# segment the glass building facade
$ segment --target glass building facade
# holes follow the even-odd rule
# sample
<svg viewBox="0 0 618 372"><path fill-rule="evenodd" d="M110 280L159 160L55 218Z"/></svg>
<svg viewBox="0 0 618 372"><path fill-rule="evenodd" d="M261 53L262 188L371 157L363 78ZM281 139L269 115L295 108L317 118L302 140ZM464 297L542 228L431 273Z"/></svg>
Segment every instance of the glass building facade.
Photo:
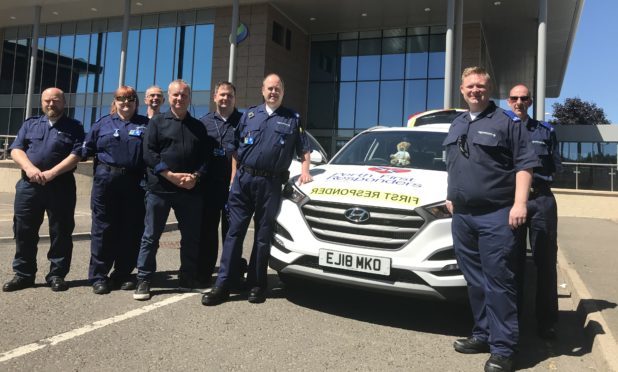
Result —
<svg viewBox="0 0 618 372"><path fill-rule="evenodd" d="M433 26L319 35L313 35L311 44L308 124L307 128L312 131L325 147L334 150L356 133L375 125L402 126L411 114L433 108L442 108L444 95L445 39L445 26Z"/></svg>
<svg viewBox="0 0 618 372"><path fill-rule="evenodd" d="M97 120L108 113L114 92L118 88L122 30L122 17L104 19L98 19L40 26L32 113L25 114L29 67L30 63L32 26L22 26L3 30L2 53L0 64L0 135L15 135L25 117L40 114L40 92L48 87L57 86L66 93L68 115L83 122L86 130ZM209 111L214 29L214 11L206 9L135 16L131 16L128 37L125 84L135 87L142 100L144 91L151 85L160 85L165 92L170 81L180 78L190 83L193 89L193 101L192 114L198 117ZM146 107L140 101L140 112L145 113Z"/></svg>

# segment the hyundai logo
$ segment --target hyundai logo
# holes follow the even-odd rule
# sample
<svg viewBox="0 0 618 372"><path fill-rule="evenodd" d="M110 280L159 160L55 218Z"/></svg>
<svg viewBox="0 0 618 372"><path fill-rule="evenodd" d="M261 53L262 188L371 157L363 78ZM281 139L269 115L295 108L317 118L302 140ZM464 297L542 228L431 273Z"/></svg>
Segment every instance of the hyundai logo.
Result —
<svg viewBox="0 0 618 372"><path fill-rule="evenodd" d="M359 223L366 222L370 217L370 213L364 209L356 207L348 209L344 212L344 216L351 222L355 223Z"/></svg>

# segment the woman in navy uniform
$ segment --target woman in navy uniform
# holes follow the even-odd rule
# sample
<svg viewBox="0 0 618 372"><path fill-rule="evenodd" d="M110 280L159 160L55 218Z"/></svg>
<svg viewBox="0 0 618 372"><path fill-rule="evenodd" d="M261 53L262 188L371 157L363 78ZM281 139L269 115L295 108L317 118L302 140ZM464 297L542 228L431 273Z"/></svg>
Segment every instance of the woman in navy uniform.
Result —
<svg viewBox="0 0 618 372"><path fill-rule="evenodd" d="M91 198L92 219L91 242L91 256L89 270L89 280L93 285L93 293L98 294L107 294L112 289L134 290L135 286L130 274L135 267L141 237L144 227L144 192L140 184L143 179L145 166L142 155L142 140L145 128L149 121L147 117L137 114L138 101L136 91L130 86L121 86L116 90L110 115L105 116L95 123L87 136L83 146L83 157L94 156L94 174ZM113 265L114 271L107 277Z"/></svg>

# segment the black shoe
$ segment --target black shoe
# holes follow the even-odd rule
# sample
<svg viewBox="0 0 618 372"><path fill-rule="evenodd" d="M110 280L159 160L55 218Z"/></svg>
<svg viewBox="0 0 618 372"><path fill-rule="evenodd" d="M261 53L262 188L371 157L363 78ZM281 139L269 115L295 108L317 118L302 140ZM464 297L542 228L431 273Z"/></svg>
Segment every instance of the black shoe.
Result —
<svg viewBox="0 0 618 372"><path fill-rule="evenodd" d="M491 354L490 358L486 362L484 369L485 372L509 372L513 371L513 359L510 357L506 357L496 354Z"/></svg>
<svg viewBox="0 0 618 372"><path fill-rule="evenodd" d="M540 338L547 340L552 340L556 339L556 330L554 326L539 326L537 330L537 333Z"/></svg>
<svg viewBox="0 0 618 372"><path fill-rule="evenodd" d="M22 277L15 275L12 279L4 284L2 290L5 292L10 292L20 290L34 286L34 278L28 278Z"/></svg>
<svg viewBox="0 0 618 372"><path fill-rule="evenodd" d="M264 288L260 287L253 287L250 292L248 296L248 302L256 304L265 302L266 300L266 291Z"/></svg>
<svg viewBox="0 0 618 372"><path fill-rule="evenodd" d="M202 304L206 306L215 306L220 304L228 300L229 296L229 290L225 288L214 286L211 291L203 295L202 300Z"/></svg>
<svg viewBox="0 0 618 372"><path fill-rule="evenodd" d="M179 276L179 281L178 288L180 291L187 292L197 292L202 293L205 288L200 281L193 279L187 278L183 276Z"/></svg>
<svg viewBox="0 0 618 372"><path fill-rule="evenodd" d="M133 295L134 300L138 300L142 301L145 300L149 300L151 296L150 291L150 282L149 282L145 280L138 280L137 286Z"/></svg>
<svg viewBox="0 0 618 372"><path fill-rule="evenodd" d="M120 291L121 290L127 291L136 289L136 284L134 280L129 279L121 283L120 287Z"/></svg>
<svg viewBox="0 0 618 372"><path fill-rule="evenodd" d="M112 276L110 280L110 285L111 285L110 289L118 290L133 290L136 288L136 284L132 276L125 277L121 278L113 276Z"/></svg>
<svg viewBox="0 0 618 372"><path fill-rule="evenodd" d="M49 283L52 291L56 292L65 291L69 289L68 285L64 279L65 278L59 277L52 277Z"/></svg>
<svg viewBox="0 0 618 372"><path fill-rule="evenodd" d="M454 348L457 352L466 354L489 353L489 346L487 342L479 340L473 337L470 337L466 339L459 339L454 342L453 345Z"/></svg>
<svg viewBox="0 0 618 372"><path fill-rule="evenodd" d="M106 280L102 280L93 284L93 293L96 294L101 295L110 293L110 288L108 283Z"/></svg>

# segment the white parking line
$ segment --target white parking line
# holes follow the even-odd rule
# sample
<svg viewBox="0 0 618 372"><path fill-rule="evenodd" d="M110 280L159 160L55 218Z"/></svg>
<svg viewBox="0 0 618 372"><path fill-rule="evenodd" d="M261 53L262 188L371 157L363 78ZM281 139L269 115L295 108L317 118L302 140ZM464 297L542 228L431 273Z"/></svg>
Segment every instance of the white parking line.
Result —
<svg viewBox="0 0 618 372"><path fill-rule="evenodd" d="M28 344L0 354L0 363L25 355L44 348L48 346L53 346L63 342L88 333L103 327L142 315L158 308L175 303L184 299L197 295L199 293L186 293L173 296L161 301L136 309L127 312L113 317L88 324L82 327Z"/></svg>

